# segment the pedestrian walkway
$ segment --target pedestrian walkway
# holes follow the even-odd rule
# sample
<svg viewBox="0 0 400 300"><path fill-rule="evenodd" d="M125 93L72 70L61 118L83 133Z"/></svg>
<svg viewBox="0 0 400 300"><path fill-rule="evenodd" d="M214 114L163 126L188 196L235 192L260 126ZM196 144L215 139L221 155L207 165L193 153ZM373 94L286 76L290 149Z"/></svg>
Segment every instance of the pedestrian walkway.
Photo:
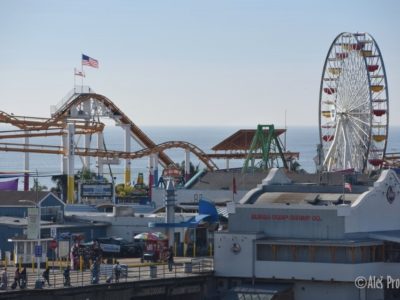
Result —
<svg viewBox="0 0 400 300"><path fill-rule="evenodd" d="M121 271L119 282L130 282L142 280L147 280L169 278L178 278L182 277L195 276L199 274L209 273L213 273L213 259L208 257L194 259L177 257L170 272L167 263L141 263L139 259L119 259ZM70 270L70 286L75 287L90 285L94 282L91 269L81 271L79 270ZM53 269L50 263L50 270L49 277L50 287L47 283L42 287L45 289L64 288L68 288L69 286L64 286L64 279L63 272L65 268L65 263L63 268L55 265ZM99 269L98 284L115 283L115 277L112 264L101 264ZM37 280L44 281L42 274L45 269L40 269L39 276L37 270L27 269L27 282L26 289L34 289ZM12 290L11 285L14 280L14 274L17 267L7 267L8 279L8 285L7 290L0 290L0 293ZM0 269L3 273L4 267ZM20 289L18 286L16 290Z"/></svg>

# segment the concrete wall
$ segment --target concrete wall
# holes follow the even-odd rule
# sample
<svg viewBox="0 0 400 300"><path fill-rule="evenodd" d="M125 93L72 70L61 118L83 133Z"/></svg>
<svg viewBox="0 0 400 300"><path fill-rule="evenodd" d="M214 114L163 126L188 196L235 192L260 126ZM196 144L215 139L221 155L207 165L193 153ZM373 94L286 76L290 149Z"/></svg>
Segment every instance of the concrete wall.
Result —
<svg viewBox="0 0 400 300"><path fill-rule="evenodd" d="M362 232L387 231L390 230L400 230L400 182L395 172L391 170L384 170L382 174L377 182L375 182L374 187L371 191L364 193L351 207L349 215L345 217L345 229L347 233ZM388 200L388 190L390 186L394 198L391 204Z"/></svg>
<svg viewBox="0 0 400 300"><path fill-rule="evenodd" d="M277 204L272 205L260 206L246 205L236 206L236 213L229 215L229 230L232 232L263 232L269 237L292 238L332 239L339 239L344 237L344 217L338 217L336 207L313 207L289 206Z"/></svg>
<svg viewBox="0 0 400 300"><path fill-rule="evenodd" d="M233 197L232 190L203 190L181 189L176 190L176 195L177 203L186 202L196 202L202 197L206 198L214 202L225 202L232 201ZM156 205L156 207L164 206L165 190L157 188L152 188L152 200ZM234 196L235 201L239 201L247 192L247 190L239 190Z"/></svg>
<svg viewBox="0 0 400 300"><path fill-rule="evenodd" d="M332 263L320 263L298 262L257 261L256 260L255 269L256 278L298 279L296 280L312 280L312 279L324 281L344 281L353 282L359 276L375 276L379 277L384 274L392 277L393 278L400 278L400 264L379 262L375 263L344 264ZM246 264L251 264L251 257L236 267L235 272L236 276L239 276L241 267Z"/></svg>
<svg viewBox="0 0 400 300"><path fill-rule="evenodd" d="M324 300L369 300L384 300L384 289L369 289L361 290L356 288L353 283L337 282L312 282L296 281L294 287L295 300L325 299Z"/></svg>
<svg viewBox="0 0 400 300"><path fill-rule="evenodd" d="M214 238L214 263L215 273L217 276L242 277L253 277L253 269L252 258L254 257L253 248L253 240L257 238L258 234L240 234L220 233L216 232ZM237 247L239 247L239 251L237 251ZM236 247L236 252L234 248L234 247Z"/></svg>

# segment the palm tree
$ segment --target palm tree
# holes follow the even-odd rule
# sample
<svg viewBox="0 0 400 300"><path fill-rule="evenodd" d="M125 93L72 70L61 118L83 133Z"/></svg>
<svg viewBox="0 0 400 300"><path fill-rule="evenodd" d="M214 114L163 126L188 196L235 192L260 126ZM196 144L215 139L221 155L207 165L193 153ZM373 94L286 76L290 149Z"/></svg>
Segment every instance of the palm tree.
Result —
<svg viewBox="0 0 400 300"><path fill-rule="evenodd" d="M51 180L56 184L56 187L51 190L59 195L60 195L62 200L65 201L66 198L67 200L67 175L65 174L61 174L59 175L55 175L51 176Z"/></svg>
<svg viewBox="0 0 400 300"><path fill-rule="evenodd" d="M43 185L40 184L37 178L34 178L34 184L32 188L29 190L34 191L42 192L40 191L45 191L49 188L47 186Z"/></svg>

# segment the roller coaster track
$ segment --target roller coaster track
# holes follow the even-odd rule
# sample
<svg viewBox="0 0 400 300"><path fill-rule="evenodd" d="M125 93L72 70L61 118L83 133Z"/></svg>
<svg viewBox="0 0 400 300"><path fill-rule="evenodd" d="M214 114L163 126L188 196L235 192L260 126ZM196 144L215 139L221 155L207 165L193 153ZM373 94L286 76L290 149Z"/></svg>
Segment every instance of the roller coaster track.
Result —
<svg viewBox="0 0 400 300"><path fill-rule="evenodd" d="M195 145L187 142L181 141L168 141L170 142L166 142L159 144L152 148L144 149L135 152L135 155L142 156L146 156L150 154L151 153L156 153L167 149L176 148L181 148L189 151L195 155L199 160L203 162L210 171L218 169L217 165L208 157L208 155Z"/></svg>
<svg viewBox="0 0 400 300"><path fill-rule="evenodd" d="M199 160L203 162L210 171L218 169L214 162L207 157L209 156L196 146L190 143L182 141L168 141L150 148L142 149L138 151L132 152L115 151L96 149L77 147L75 147L75 154L81 156L89 156L107 158L137 159L172 148L180 148L188 150L196 156ZM65 154L66 150L59 146L30 144L12 143L0 143L0 151L11 152L29 152L34 153L57 154Z"/></svg>
<svg viewBox="0 0 400 300"><path fill-rule="evenodd" d="M82 93L80 94L76 94L72 97L57 110L52 116L52 118L45 122L50 124L56 120L63 119L67 117L69 112L72 107L93 99L101 103L109 112L109 117L113 118L116 121L123 125L129 126L131 133L135 138L140 145L145 148L154 148L156 145L141 129L130 120L128 116L123 113L111 100L104 96L99 94L93 93ZM164 167L174 163L165 153L161 152L159 154L159 158L161 162Z"/></svg>
<svg viewBox="0 0 400 300"><path fill-rule="evenodd" d="M173 141L167 142L157 145L121 110L108 98L99 94L90 92L88 93L72 93L59 107L52 115L51 118L39 118L10 115L0 110L0 123L7 123L29 132L7 131L1 132L0 139L46 136L62 135L66 125L67 121L75 123L76 134L85 134L99 132L103 131L104 127L103 123L88 119L80 120L78 115L77 119L71 116L71 109L80 105L86 101L95 100L105 108L107 116L111 118L120 125L128 126L132 136L144 149L134 152L129 153L120 151L115 151L96 149L75 148L75 154L83 156L87 155L92 156L114 158L129 158L133 159L142 157L154 153L158 153L161 164L165 167L174 163L170 157L166 155L163 151L171 148L181 148L190 151L204 163L209 170L214 170L218 168L209 156L199 148L191 143L180 141ZM61 154L65 152L63 148L58 146L26 145L23 148L21 144L5 143L0 143L0 150L5 151L30 152L54 154ZM36 134L31 131L38 131Z"/></svg>
<svg viewBox="0 0 400 300"><path fill-rule="evenodd" d="M58 129L63 130L66 126L65 120L59 119L57 120L45 118L41 118L21 116L17 116L11 115L3 111L0 111L0 123L7 123L12 125L22 130L27 131L46 131L54 129ZM102 122L88 121L75 120L71 121L68 121L75 124L75 128L82 130L76 134L92 133L104 131L103 130L105 126ZM38 133L33 137L42 136L46 136L51 134L44 134L42 135ZM11 131L1 131L1 135L5 132L13 132ZM34 136L28 133L25 133L26 136ZM21 133L21 136L18 136L15 138L24 137ZM12 137L5 137L8 138L14 138Z"/></svg>

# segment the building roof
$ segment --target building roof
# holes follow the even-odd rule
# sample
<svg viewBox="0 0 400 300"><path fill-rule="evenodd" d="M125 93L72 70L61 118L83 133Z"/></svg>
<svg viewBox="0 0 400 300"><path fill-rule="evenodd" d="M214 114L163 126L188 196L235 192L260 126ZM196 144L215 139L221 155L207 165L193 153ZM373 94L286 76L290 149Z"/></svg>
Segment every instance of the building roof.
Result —
<svg viewBox="0 0 400 300"><path fill-rule="evenodd" d="M56 223L48 221L41 220L41 228L44 229L53 227L58 228L75 228L90 227L109 226L109 223L104 221L103 222L97 221L83 221L75 220L69 221L62 223ZM23 218L4 216L0 216L0 225L3 225L15 227L26 227L28 224L27 218Z"/></svg>
<svg viewBox="0 0 400 300"><path fill-rule="evenodd" d="M217 151L237 150L241 150L245 151L249 150L251 143L256 132L256 129L241 129L236 132L222 141L218 144L213 147L212 150ZM279 136L285 132L286 132L286 129L275 129L276 136ZM268 134L268 130L264 130L265 133Z"/></svg>
<svg viewBox="0 0 400 300"><path fill-rule="evenodd" d="M253 172L242 173L241 169L231 169L228 171L224 170L220 170L212 172L208 172L193 185L190 189L197 190L232 190L233 182L234 177L237 189L238 190L249 190L254 188L264 180L268 175L270 170L256 170ZM282 169L286 176L295 184L313 184L325 186L343 186L343 174L337 173L326 173L322 174L312 173L313 174L305 173L298 173L285 170ZM357 187L359 185L364 187L372 185L374 181L373 178L369 178L367 174L357 174L353 184L353 188L356 193ZM360 193L365 190L360 189Z"/></svg>
<svg viewBox="0 0 400 300"><path fill-rule="evenodd" d="M281 204L301 204L322 205L320 206L326 205L341 204L345 202L349 202L353 203L359 196L359 194L353 194L331 193L306 193L284 192L265 192L261 194L253 204L255 205L264 204L280 203Z"/></svg>
<svg viewBox="0 0 400 300"><path fill-rule="evenodd" d="M6 216L0 216L0 225L5 225L15 227L26 227L28 223L27 218L23 218ZM42 228L50 227L55 224L53 222L41 220L40 223Z"/></svg>
<svg viewBox="0 0 400 300"><path fill-rule="evenodd" d="M25 202L19 202L19 200L28 200L36 203L37 202L42 200L48 196L50 194L51 194L57 199L59 198L52 193L48 191L42 191L38 192L34 191L0 191L0 206L12 206L27 207L31 207L33 203Z"/></svg>

